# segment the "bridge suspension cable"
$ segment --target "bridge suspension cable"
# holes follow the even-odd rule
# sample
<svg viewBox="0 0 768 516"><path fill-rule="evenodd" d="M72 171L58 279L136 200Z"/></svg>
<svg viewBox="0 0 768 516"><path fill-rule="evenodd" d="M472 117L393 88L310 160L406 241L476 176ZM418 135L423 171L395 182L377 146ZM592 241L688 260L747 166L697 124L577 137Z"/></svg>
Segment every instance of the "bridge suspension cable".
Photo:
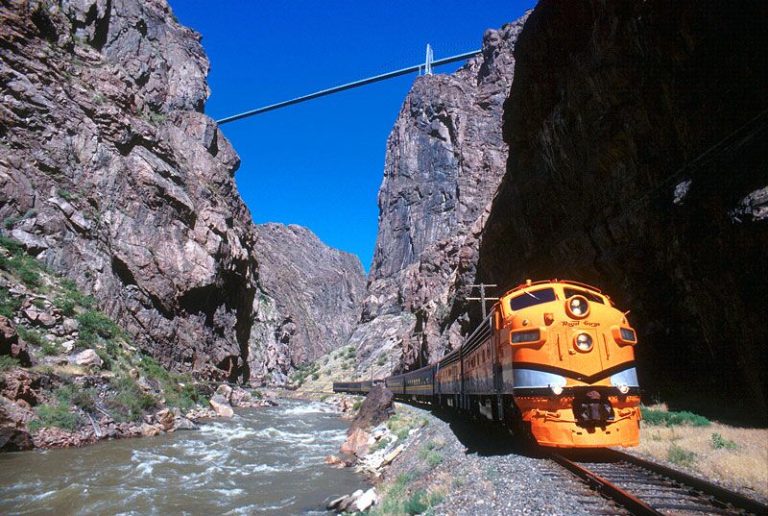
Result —
<svg viewBox="0 0 768 516"><path fill-rule="evenodd" d="M292 105L335 93L351 89L414 72L419 72L423 71L430 76L433 68L439 66L467 59L481 53L480 49L436 60L432 60L432 49L428 44L426 60L424 63L347 83L291 99L233 115L216 121L220 125Z"/></svg>

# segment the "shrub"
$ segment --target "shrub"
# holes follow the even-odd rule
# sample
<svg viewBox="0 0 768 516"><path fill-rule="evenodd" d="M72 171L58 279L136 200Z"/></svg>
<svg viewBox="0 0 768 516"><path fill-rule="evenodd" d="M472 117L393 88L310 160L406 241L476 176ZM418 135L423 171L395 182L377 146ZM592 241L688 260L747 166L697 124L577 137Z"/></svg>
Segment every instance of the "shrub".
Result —
<svg viewBox="0 0 768 516"><path fill-rule="evenodd" d="M438 451L444 444L433 441L429 441L420 451L418 456L423 460L432 468L436 467L443 462L443 455Z"/></svg>
<svg viewBox="0 0 768 516"><path fill-rule="evenodd" d="M75 308L79 306L85 309L91 309L95 304L95 299L80 292L75 282L68 278L63 278L60 282L64 292L54 300L54 304L60 309L68 316L74 315Z"/></svg>
<svg viewBox="0 0 768 516"><path fill-rule="evenodd" d="M75 315L76 304L75 301L68 297L63 296L59 296L54 299L54 305L60 310L62 314L68 317Z"/></svg>
<svg viewBox="0 0 768 516"><path fill-rule="evenodd" d="M383 354L379 356L376 362L376 363L378 366L382 366L386 364L387 359Z"/></svg>
<svg viewBox="0 0 768 516"><path fill-rule="evenodd" d="M22 326L17 326L17 332L21 339L31 344L38 346L43 346L47 341L39 331L31 329L26 328Z"/></svg>
<svg viewBox="0 0 768 516"><path fill-rule="evenodd" d="M23 248L20 242L12 238L0 234L0 246L4 248L8 251L13 255L15 255L23 252Z"/></svg>
<svg viewBox="0 0 768 516"><path fill-rule="evenodd" d="M668 459L671 463L683 466L690 467L694 465L696 457L695 453L687 450L673 443L668 450Z"/></svg>
<svg viewBox="0 0 768 516"><path fill-rule="evenodd" d="M55 394L56 398L61 404L70 405L74 405L89 413L95 412L95 399L98 395L94 389L83 389L73 384L69 384L58 389Z"/></svg>
<svg viewBox="0 0 768 516"><path fill-rule="evenodd" d="M35 410L37 415L37 419L30 422L29 425L30 430L35 431L44 427L58 427L66 430L73 431L77 426L78 420L77 415L71 412L68 405L60 402L52 405L45 404L38 406Z"/></svg>
<svg viewBox="0 0 768 516"><path fill-rule="evenodd" d="M726 439L719 433L712 433L711 438L711 444L713 449L735 449L739 447L734 441Z"/></svg>
<svg viewBox="0 0 768 516"><path fill-rule="evenodd" d="M709 426L711 423L708 419L702 416L686 411L674 412L676 411L665 411L652 409L645 407L641 407L642 418L647 424L655 426L660 425L664 425L671 427L681 425L699 427Z"/></svg>
<svg viewBox="0 0 768 516"><path fill-rule="evenodd" d="M21 305L21 300L12 296L7 288L0 287L0 315L4 316L8 318L13 318Z"/></svg>
<svg viewBox="0 0 768 516"><path fill-rule="evenodd" d="M125 421L135 421L140 420L146 410L148 410L156 406L156 401L154 397L142 391L133 379L123 376L118 378L111 384L117 393L113 399L108 402L109 406L116 414L118 419Z"/></svg>
<svg viewBox="0 0 768 516"><path fill-rule="evenodd" d="M18 366L19 364L18 360L14 358L7 355L0 355L0 371L4 371Z"/></svg>
<svg viewBox="0 0 768 516"><path fill-rule="evenodd" d="M70 202L75 199L75 195L71 192L65 189L58 189L57 191L57 195L63 199Z"/></svg>
<svg viewBox="0 0 768 516"><path fill-rule="evenodd" d="M362 405L362 401L360 400L358 400L353 403L352 408L355 411L359 410Z"/></svg>
<svg viewBox="0 0 768 516"><path fill-rule="evenodd" d="M57 355L60 351L59 347L56 343L46 340L41 344L41 350L44 356L48 356Z"/></svg>
<svg viewBox="0 0 768 516"><path fill-rule="evenodd" d="M94 345L99 337L106 339L112 339L120 334L120 328L107 316L101 312L96 310L90 310L76 316L79 324L79 334L78 347L85 347Z"/></svg>

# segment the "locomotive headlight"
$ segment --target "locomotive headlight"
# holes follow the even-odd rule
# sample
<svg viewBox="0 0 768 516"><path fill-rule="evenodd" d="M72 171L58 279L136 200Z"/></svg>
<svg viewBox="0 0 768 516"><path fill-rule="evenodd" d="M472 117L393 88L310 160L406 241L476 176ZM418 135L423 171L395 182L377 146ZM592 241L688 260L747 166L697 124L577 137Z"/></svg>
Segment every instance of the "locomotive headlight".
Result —
<svg viewBox="0 0 768 516"><path fill-rule="evenodd" d="M618 390L619 390L621 394L627 394L629 391L629 386L626 384L622 384L618 386Z"/></svg>
<svg viewBox="0 0 768 516"><path fill-rule="evenodd" d="M566 310L571 317L579 319L586 317L589 313L590 308L587 300L584 296L576 295L569 298L566 302Z"/></svg>
<svg viewBox="0 0 768 516"><path fill-rule="evenodd" d="M591 350L593 346L593 340L591 336L585 333L579 333L574 340L574 344L577 349L582 352L587 352Z"/></svg>
<svg viewBox="0 0 768 516"><path fill-rule="evenodd" d="M552 391L554 395L559 396L563 391L563 387L562 385L554 384L550 384L549 387L551 391Z"/></svg>

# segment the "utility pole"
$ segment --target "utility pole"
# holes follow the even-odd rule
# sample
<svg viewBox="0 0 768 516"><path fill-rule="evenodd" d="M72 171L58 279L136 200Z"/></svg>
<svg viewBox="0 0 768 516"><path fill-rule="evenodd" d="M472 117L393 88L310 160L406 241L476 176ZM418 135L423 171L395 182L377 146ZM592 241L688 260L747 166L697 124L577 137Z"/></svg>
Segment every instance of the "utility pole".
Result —
<svg viewBox="0 0 768 516"><path fill-rule="evenodd" d="M484 321L487 315L486 301L494 301L500 299L497 297L487 297L485 288L494 288L499 285L493 284L486 284L482 283L478 284L469 285L472 289L479 288L480 292L480 297L467 297L466 300L471 301L481 301L482 311L482 317Z"/></svg>

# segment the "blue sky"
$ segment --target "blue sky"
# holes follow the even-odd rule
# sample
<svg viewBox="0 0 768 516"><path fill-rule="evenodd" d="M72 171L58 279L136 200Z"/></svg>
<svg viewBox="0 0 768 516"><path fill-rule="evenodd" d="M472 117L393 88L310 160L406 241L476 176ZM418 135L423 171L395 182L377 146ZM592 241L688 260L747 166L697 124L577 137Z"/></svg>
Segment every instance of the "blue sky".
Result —
<svg viewBox="0 0 768 516"><path fill-rule="evenodd" d="M179 21L203 34L203 45L212 64L209 79L211 94L205 112L216 119L346 82L423 62L426 43L431 43L436 59L480 48L483 31L514 20L535 3L531 1L341 1L234 0L214 2L199 0L169 0ZM275 222L305 225L331 246L356 254L367 271L372 259L377 230L377 194L382 178L387 137L415 76L412 74L224 125L222 129L243 160L235 179L256 223ZM436 73L446 73L458 68L460 64L437 68Z"/></svg>

